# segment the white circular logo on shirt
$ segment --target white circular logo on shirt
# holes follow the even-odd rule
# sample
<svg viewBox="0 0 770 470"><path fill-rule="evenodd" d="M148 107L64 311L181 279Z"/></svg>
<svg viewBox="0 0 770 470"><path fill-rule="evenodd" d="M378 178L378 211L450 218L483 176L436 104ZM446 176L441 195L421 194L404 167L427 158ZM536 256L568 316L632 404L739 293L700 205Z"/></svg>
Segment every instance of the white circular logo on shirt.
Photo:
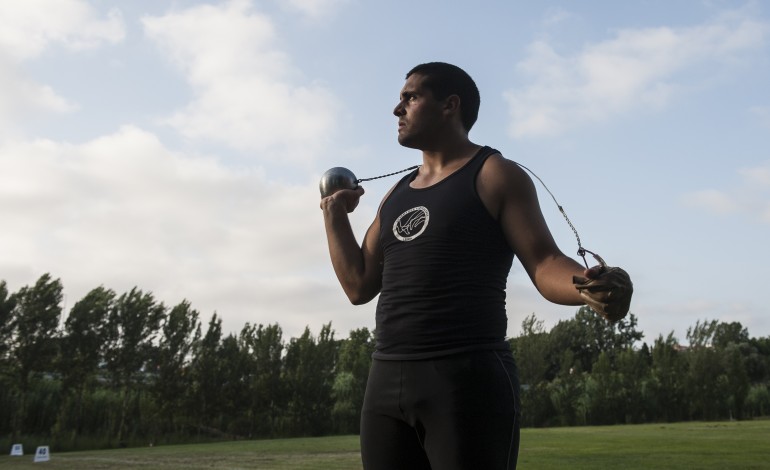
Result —
<svg viewBox="0 0 770 470"><path fill-rule="evenodd" d="M404 242L413 240L422 234L428 226L429 218L429 212L427 208L423 206L419 206L408 210L401 214L395 221L393 225L393 235L399 240Z"/></svg>

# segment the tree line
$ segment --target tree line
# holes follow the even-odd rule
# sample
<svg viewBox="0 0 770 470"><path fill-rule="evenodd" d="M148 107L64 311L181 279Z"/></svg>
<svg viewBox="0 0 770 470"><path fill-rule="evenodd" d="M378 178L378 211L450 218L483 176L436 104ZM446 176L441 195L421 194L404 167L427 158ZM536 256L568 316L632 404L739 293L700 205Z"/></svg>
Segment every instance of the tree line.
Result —
<svg viewBox="0 0 770 470"><path fill-rule="evenodd" d="M375 338L366 327L351 331L346 339L337 339L329 322L315 335L307 327L301 336L285 340L280 325L245 324L239 333L223 334L221 320L215 312L204 327L199 314L186 300L169 307L136 287L121 295L100 285L74 304L62 323L63 283L46 273L34 284L9 293L6 282L0 280L0 444L44 437L57 450L235 439L358 433L358 421ZM687 330L688 347L682 348L673 333L646 344L633 314L612 326L585 307L547 331L533 313L522 322L522 334L510 340L521 376L524 426L607 424L713 419L745 419L770 414L770 338L751 338L739 323L699 322Z"/></svg>
<svg viewBox="0 0 770 470"><path fill-rule="evenodd" d="M644 341L633 314L614 324L608 323L587 307L581 307L572 319L560 321L548 332L533 313L522 322L522 335L511 341L522 381L523 421L524 426L590 425L624 424L704 420L747 419L770 415L770 337L752 338L739 322L698 321L686 331L687 346L682 346L673 333L658 336L651 345Z"/></svg>

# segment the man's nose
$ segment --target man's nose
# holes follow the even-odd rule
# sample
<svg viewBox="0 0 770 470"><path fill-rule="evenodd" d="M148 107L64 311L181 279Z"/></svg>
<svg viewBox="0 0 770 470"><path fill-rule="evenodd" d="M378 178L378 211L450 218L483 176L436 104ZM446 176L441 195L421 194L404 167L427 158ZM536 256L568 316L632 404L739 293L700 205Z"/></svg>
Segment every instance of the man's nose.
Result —
<svg viewBox="0 0 770 470"><path fill-rule="evenodd" d="M404 113L404 109L403 102L399 102L396 106L393 111L393 114L398 117L402 116Z"/></svg>

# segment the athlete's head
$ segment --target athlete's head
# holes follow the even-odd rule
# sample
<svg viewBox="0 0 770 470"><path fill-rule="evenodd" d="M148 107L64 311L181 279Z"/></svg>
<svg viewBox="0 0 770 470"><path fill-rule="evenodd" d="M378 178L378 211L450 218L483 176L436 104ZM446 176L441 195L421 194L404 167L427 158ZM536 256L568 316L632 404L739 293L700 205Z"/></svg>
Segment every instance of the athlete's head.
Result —
<svg viewBox="0 0 770 470"><path fill-rule="evenodd" d="M480 103L480 94L474 81L465 71L458 67L447 63L439 62L431 62L418 65L409 71L406 76L407 80L411 75L417 74L423 77L422 85L430 90L433 94L435 99L442 100L451 95L457 95L460 99L460 110L462 124L466 131L470 131L477 119Z"/></svg>

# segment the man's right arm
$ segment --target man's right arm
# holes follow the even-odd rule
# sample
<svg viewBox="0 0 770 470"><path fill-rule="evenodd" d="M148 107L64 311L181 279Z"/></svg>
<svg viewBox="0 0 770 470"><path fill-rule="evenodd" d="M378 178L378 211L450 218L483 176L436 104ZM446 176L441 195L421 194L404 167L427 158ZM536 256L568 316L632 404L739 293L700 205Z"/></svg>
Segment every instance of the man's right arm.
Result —
<svg viewBox="0 0 770 470"><path fill-rule="evenodd" d="M364 188L353 190L341 190L328 197L322 199L320 206L323 212L330 256L335 273L344 291L352 304L359 305L369 302L380 292L382 277L382 254L379 238L379 212L365 235L363 243L359 246L352 229L348 215L357 205Z"/></svg>

